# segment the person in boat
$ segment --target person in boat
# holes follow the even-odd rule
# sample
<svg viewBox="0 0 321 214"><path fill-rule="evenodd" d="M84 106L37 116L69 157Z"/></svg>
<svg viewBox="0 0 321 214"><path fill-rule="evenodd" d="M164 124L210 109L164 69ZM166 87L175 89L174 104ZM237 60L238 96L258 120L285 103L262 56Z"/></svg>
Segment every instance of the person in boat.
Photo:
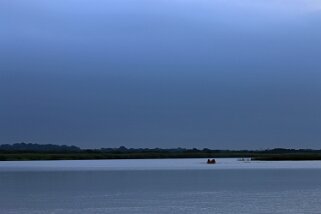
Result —
<svg viewBox="0 0 321 214"><path fill-rule="evenodd" d="M207 164L215 164L216 163L215 159L208 159L207 162Z"/></svg>

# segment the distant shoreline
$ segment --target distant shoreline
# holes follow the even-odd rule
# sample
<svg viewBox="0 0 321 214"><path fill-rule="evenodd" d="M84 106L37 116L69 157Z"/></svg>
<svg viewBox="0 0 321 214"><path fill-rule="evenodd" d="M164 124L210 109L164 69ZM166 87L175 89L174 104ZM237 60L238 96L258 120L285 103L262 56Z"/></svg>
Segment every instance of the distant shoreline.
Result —
<svg viewBox="0 0 321 214"><path fill-rule="evenodd" d="M247 155L245 156L241 154L234 154L220 153L222 154L214 153L205 153L201 152L197 153L177 152L111 152L91 151L69 152L17 152L11 151L13 152L5 152L7 153L0 152L0 161L14 161L39 160L85 160L120 159L173 159L196 158L231 158L250 157Z"/></svg>
<svg viewBox="0 0 321 214"><path fill-rule="evenodd" d="M145 153L141 154L137 153L132 154L126 153L119 154L101 153L88 153L84 152L78 153L59 153L51 152L41 153L37 152L19 153L14 152L12 153L0 153L0 161L26 161L49 160L102 160L125 159L175 159L198 158L245 158L250 158L250 160L261 161L294 161L317 160L321 160L321 154L271 154L267 155L253 154L250 155L246 153L237 155L233 154L202 153L196 154L186 154L172 153L174 154L159 153L155 154L151 153Z"/></svg>
<svg viewBox="0 0 321 214"><path fill-rule="evenodd" d="M0 145L0 161L19 161L42 160L90 160L113 159L158 159L181 158L251 158L252 160L263 161L290 161L313 160L321 160L321 150L301 149L290 149L278 148L267 150L215 150L206 148L202 149L192 148L194 149L178 148L171 149L151 148L127 148L123 146L116 148L86 149L82 149L75 146L45 144L33 144L19 143L17 144L4 144Z"/></svg>

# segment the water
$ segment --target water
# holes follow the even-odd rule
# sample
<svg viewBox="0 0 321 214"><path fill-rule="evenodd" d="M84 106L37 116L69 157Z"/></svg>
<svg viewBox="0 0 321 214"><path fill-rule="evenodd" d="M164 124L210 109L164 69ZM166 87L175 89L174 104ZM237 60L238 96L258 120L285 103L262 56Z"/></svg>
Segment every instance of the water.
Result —
<svg viewBox="0 0 321 214"><path fill-rule="evenodd" d="M204 159L172 159L170 160L117 160L83 161L36 161L14 162L0 162L0 213L13 214L35 214L120 213L237 213L320 213L321 203L321 161L283 162L241 162L234 159L218 159L217 165L206 165Z"/></svg>

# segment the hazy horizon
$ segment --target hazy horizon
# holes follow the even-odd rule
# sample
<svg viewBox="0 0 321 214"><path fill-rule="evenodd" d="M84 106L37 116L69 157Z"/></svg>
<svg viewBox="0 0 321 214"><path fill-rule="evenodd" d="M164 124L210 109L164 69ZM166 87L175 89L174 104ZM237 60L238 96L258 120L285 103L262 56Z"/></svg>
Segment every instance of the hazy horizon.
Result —
<svg viewBox="0 0 321 214"><path fill-rule="evenodd" d="M279 147L321 149L321 3L317 1L220 0L216 1L202 0L156 0L152 1L110 0L56 0L2 0L0 4L0 101L0 144L25 142L29 143L74 145L84 148L119 147L201 148L224 149L262 149Z"/></svg>

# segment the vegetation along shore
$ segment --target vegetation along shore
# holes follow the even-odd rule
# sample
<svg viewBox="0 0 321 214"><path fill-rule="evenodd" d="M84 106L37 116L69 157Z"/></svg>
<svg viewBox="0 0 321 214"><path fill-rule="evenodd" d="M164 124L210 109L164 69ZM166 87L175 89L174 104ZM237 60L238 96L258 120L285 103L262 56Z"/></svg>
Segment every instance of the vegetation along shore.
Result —
<svg viewBox="0 0 321 214"><path fill-rule="evenodd" d="M127 148L123 146L116 148L86 149L82 149L75 146L45 144L16 143L18 144L4 144L0 145L0 161L14 161L37 160L83 160L106 159L140 159L175 158L239 158L248 157L254 160L276 161L293 160L297 161L302 160L321 160L321 150L299 149L289 149L279 148L264 150L215 150L206 148L202 149L192 148L194 149L178 148L169 149L153 148Z"/></svg>

